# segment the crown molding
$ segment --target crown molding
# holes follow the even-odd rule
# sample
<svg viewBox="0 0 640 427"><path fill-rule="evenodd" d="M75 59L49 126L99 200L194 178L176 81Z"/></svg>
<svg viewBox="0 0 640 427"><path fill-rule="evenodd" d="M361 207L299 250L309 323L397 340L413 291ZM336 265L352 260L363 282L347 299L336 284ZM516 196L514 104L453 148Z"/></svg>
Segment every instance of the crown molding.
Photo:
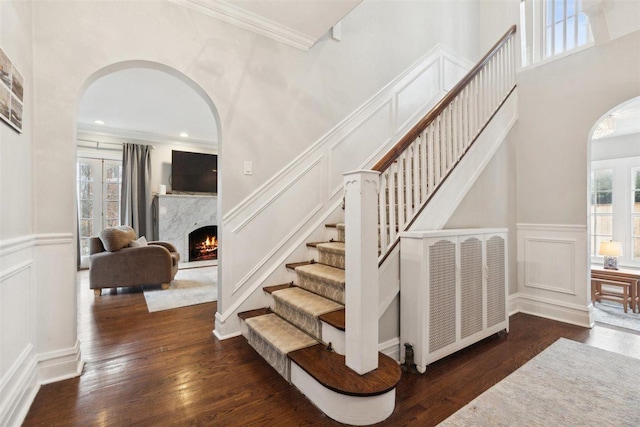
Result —
<svg viewBox="0 0 640 427"><path fill-rule="evenodd" d="M265 18L222 0L168 0L174 3L208 15L244 29L296 48L307 52L316 42L317 40L310 36L288 27Z"/></svg>
<svg viewBox="0 0 640 427"><path fill-rule="evenodd" d="M158 133L116 128L89 124L77 123L77 132L87 133L97 135L101 135L126 139L130 139L146 141L162 144L194 146L202 146L208 148L217 148L217 141L213 140L189 138L182 140L176 137Z"/></svg>

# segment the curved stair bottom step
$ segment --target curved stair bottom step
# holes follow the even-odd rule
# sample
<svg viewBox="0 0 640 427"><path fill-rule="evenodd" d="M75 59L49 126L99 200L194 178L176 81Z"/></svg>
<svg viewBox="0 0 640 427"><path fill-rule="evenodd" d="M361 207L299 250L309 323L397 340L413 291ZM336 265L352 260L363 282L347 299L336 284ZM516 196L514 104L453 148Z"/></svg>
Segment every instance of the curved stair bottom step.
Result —
<svg viewBox="0 0 640 427"><path fill-rule="evenodd" d="M385 393L372 396L352 396L339 393L325 387L294 362L291 360L290 371L291 383L295 386L325 414L336 421L346 424L363 426L378 423L385 420L393 413L395 406L395 387Z"/></svg>

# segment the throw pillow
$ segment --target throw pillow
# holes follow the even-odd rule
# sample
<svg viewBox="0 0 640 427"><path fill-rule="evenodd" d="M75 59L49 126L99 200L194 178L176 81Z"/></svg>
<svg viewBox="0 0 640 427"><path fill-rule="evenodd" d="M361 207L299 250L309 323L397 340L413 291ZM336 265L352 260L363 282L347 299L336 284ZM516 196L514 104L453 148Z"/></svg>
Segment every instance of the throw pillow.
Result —
<svg viewBox="0 0 640 427"><path fill-rule="evenodd" d="M147 245L147 241L145 237L146 236L141 236L141 237L137 239L132 241L129 245L129 247L140 247L145 246Z"/></svg>
<svg viewBox="0 0 640 427"><path fill-rule="evenodd" d="M137 237L135 231L129 226L119 226L117 227L110 227L103 230L99 233L99 237L102 242L104 247L108 251L113 252L128 246Z"/></svg>

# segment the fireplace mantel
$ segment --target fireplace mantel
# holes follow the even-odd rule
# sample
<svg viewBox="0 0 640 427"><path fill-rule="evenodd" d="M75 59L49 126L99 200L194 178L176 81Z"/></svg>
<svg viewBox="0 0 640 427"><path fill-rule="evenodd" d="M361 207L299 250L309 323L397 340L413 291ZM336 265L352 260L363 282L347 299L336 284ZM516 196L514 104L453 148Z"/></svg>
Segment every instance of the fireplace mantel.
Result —
<svg viewBox="0 0 640 427"><path fill-rule="evenodd" d="M217 220L217 195L197 195L167 194L165 195L156 195L153 202L154 238L158 240L167 241L175 245L179 252L182 262L188 262L188 237L189 233L201 227L218 225Z"/></svg>

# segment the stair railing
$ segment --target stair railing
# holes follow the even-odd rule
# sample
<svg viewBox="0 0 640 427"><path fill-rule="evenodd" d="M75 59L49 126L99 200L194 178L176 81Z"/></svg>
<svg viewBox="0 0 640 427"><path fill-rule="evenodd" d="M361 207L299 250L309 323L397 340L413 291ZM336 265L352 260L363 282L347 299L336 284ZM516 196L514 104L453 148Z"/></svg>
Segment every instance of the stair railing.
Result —
<svg viewBox="0 0 640 427"><path fill-rule="evenodd" d="M515 87L515 67L514 36L516 29L515 24L448 94L382 158L372 169L380 173L379 202L378 201L380 264L399 241L399 232L407 229L484 129Z"/></svg>
<svg viewBox="0 0 640 427"><path fill-rule="evenodd" d="M515 47L514 36L516 29L515 24L505 34L466 76L370 170L356 171L344 174L345 208L345 280L346 326L345 335L346 365L361 375L377 369L378 355L378 268L399 242L399 233L407 229L481 133L515 88Z"/></svg>

